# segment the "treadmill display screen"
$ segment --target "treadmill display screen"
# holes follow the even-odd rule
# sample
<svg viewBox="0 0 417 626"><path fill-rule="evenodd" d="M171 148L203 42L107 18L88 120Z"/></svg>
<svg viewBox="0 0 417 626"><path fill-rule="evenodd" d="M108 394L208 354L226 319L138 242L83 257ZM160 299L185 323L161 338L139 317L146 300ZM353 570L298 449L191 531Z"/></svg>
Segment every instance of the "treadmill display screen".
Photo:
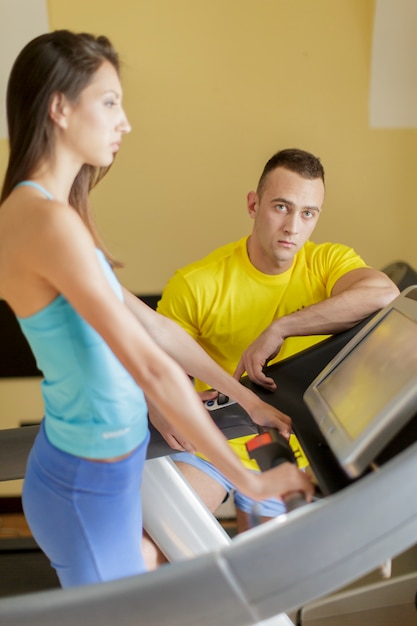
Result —
<svg viewBox="0 0 417 626"><path fill-rule="evenodd" d="M376 328L340 363L336 369L319 384L318 389L332 412L351 438L355 439L396 396L407 386L413 383L417 384L417 327L415 323L397 311L392 310Z"/></svg>
<svg viewBox="0 0 417 626"><path fill-rule="evenodd" d="M348 475L354 477L359 476L417 412L417 287L410 287L401 294L366 325L356 335L323 370L304 392L304 399L332 451Z"/></svg>

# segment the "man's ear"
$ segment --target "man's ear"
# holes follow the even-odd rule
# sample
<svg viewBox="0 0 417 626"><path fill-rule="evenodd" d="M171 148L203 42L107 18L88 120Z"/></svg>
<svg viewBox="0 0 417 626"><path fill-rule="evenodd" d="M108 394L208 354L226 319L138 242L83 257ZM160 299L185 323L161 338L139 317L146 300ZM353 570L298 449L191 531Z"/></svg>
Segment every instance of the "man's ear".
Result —
<svg viewBox="0 0 417 626"><path fill-rule="evenodd" d="M256 216L258 205L258 194L254 191L250 191L247 195L247 207L249 215L253 220Z"/></svg>
<svg viewBox="0 0 417 626"><path fill-rule="evenodd" d="M50 117L56 124L62 128L67 128L68 115L70 111L70 105L65 95L59 92L58 92L53 95L50 105L49 112Z"/></svg>

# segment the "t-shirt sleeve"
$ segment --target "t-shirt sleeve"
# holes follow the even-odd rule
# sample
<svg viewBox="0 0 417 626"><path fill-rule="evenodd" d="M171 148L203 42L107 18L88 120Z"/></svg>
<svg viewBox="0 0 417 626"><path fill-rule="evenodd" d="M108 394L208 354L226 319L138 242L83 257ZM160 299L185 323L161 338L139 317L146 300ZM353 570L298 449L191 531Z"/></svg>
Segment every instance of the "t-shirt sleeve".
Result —
<svg viewBox="0 0 417 626"><path fill-rule="evenodd" d="M324 244L321 247L321 257L320 264L324 273L324 278L326 286L326 292L328 297L330 297L334 286L340 278L352 270L369 267L361 257L351 248L342 244Z"/></svg>
<svg viewBox="0 0 417 626"><path fill-rule="evenodd" d="M199 336L198 324L196 318L197 312L196 299L189 286L180 272L177 271L171 278L164 289L160 300L157 307L157 312L171 319L180 325L190 335L195 339Z"/></svg>

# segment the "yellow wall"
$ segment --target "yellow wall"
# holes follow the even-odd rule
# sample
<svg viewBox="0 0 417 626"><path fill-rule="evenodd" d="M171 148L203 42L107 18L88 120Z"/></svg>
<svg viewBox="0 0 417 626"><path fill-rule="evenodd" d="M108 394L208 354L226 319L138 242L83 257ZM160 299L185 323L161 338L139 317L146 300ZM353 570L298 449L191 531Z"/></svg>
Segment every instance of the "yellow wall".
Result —
<svg viewBox="0 0 417 626"><path fill-rule="evenodd" d="M108 34L120 51L124 64L125 105L134 130L126 139L113 170L94 195L98 220L109 243L128 265L120 276L127 286L140 293L159 291L176 267L189 262L218 245L247 233L251 225L245 209L245 193L255 185L265 160L279 148L298 145L321 156L327 171L326 211L316 233L316 240L338 240L354 246L373 266L380 267L400 258L417 267L414 233L417 192L413 174L417 156L417 130L370 130L368 123L368 97L374 1L366 0L166 0L74 0L70 3L48 0L51 28L67 28Z"/></svg>
<svg viewBox="0 0 417 626"><path fill-rule="evenodd" d="M48 0L51 29L64 28L108 34L118 49L124 62L123 75L126 110L134 130L125 140L112 171L93 195L98 222L111 249L128 264L119 274L124 283L137 293L159 292L175 268L195 259L219 245L246 234L252 226L245 209L246 192L255 186L265 161L279 148L297 146L320 155L327 171L327 196L324 213L315 235L316 241L337 240L353 246L371 264L380 268L395 260L405 260L417 268L417 252L415 244L417 189L414 172L417 161L417 130L370 130L368 122L368 100L374 0L147 0ZM39 417L41 400L31 388L26 405L10 406L7 397L11 396L9 383L0 383L2 427L16 414ZM4 169L7 149L5 142L0 142L0 174Z"/></svg>
<svg viewBox="0 0 417 626"><path fill-rule="evenodd" d="M74 0L70 3L48 0L51 28L67 28L108 34L114 42L124 62L123 77L126 108L134 131L126 138L112 172L92 196L99 224L110 246L127 264L120 277L131 289L142 293L159 291L176 267L187 263L220 244L244 235L252 226L245 209L245 193L255 185L265 160L280 147L299 146L319 154L326 168L328 192L323 216L315 240L338 240L354 246L373 266L380 267L401 258L417 266L413 232L417 191L413 176L417 149L417 130L370 130L368 123L368 97L374 0L152 0ZM7 150L0 144L0 172Z"/></svg>

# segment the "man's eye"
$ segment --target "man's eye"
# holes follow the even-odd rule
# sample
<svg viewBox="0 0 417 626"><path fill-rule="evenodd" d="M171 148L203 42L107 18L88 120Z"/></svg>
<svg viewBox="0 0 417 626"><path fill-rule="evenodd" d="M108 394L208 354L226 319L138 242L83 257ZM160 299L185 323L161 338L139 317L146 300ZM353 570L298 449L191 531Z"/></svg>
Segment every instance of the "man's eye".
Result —
<svg viewBox="0 0 417 626"><path fill-rule="evenodd" d="M286 205L281 204L277 204L279 205L276 205L276 209L281 212L285 211L286 209Z"/></svg>

